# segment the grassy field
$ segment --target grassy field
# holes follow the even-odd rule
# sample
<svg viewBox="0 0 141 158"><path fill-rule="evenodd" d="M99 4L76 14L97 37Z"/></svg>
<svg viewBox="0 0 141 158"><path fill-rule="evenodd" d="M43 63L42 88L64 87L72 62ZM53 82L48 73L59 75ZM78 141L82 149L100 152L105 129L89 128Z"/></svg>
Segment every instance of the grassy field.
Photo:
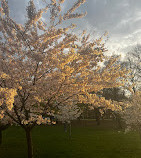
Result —
<svg viewBox="0 0 141 158"><path fill-rule="evenodd" d="M79 123L74 123L72 127L72 137L69 141L68 133L64 133L63 126L59 125L53 126L39 126L34 128L32 133L34 149L35 158L141 158L141 141L138 134L133 132L126 134L125 135L123 131L119 132L112 124L107 121L103 123L99 126L97 126L91 121L87 121ZM24 131L19 127L11 127L3 132L3 144L0 148L0 158L27 158L27 153L25 135Z"/></svg>

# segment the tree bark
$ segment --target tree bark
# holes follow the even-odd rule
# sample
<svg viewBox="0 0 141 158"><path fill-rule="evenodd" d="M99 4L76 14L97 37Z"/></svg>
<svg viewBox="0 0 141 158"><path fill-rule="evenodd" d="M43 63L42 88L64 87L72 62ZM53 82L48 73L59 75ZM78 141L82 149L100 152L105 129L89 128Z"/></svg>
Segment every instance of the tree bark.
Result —
<svg viewBox="0 0 141 158"><path fill-rule="evenodd" d="M32 143L31 130L30 128L26 128L25 130L26 134L27 145L28 153L28 158L33 158L33 148Z"/></svg>
<svg viewBox="0 0 141 158"><path fill-rule="evenodd" d="M0 130L0 145L2 145L2 130Z"/></svg>
<svg viewBox="0 0 141 158"><path fill-rule="evenodd" d="M65 121L64 126L64 130L66 134L67 132L67 123Z"/></svg>
<svg viewBox="0 0 141 158"><path fill-rule="evenodd" d="M123 129L121 116L117 113L115 113L114 116L114 120L115 120L117 125L115 126L119 129Z"/></svg>
<svg viewBox="0 0 141 158"><path fill-rule="evenodd" d="M71 123L70 121L69 128L69 139L71 139L72 132L71 127Z"/></svg>
<svg viewBox="0 0 141 158"><path fill-rule="evenodd" d="M95 116L97 125L100 125L100 113L98 108L95 108Z"/></svg>

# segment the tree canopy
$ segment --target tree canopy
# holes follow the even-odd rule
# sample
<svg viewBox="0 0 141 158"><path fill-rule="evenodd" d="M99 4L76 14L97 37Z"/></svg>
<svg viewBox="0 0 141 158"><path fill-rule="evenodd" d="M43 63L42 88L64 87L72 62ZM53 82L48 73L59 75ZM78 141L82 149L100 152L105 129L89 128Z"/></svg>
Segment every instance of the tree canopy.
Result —
<svg viewBox="0 0 141 158"><path fill-rule="evenodd" d="M57 0L52 0L49 4L45 3L46 5L43 9L37 10L33 0L30 0L26 9L27 11L27 21L23 24L18 24L15 20L11 18L7 1L5 0L1 0L0 31L0 70L1 74L5 74L9 77L6 79L1 79L1 92L3 88L10 88L10 92L12 89L12 98L15 96L10 104L14 106L10 111L7 107L9 102L5 102L6 106L0 106L4 114L11 118L16 124L18 124L26 130L27 138L31 140L29 131L37 124L46 123L50 121L46 118L42 118L43 114L51 115L55 115L55 108L59 108L62 106L72 107L78 103L85 103L89 104L93 107L103 105L107 108L114 110L119 109L120 106L113 104L104 98L91 93L92 92L96 93L104 88L118 87L124 85L124 79L127 73L126 69L121 69L119 65L115 63L117 59L113 57L109 58L104 54L105 46L102 38L90 40L90 35L82 31L82 35L78 36L70 30L74 29L75 25L73 24L63 27L62 22L74 18L82 18L86 13L74 13L78 7L86 1L84 0L78 0L64 15L61 10L61 6L64 1L63 0L55 1ZM44 12L45 13L49 14L49 22L47 24L42 17ZM108 64L103 69L98 65L105 60L109 60ZM28 144L29 150L27 151L31 151L31 143L29 140ZM29 157L32 157L32 153L29 152Z"/></svg>

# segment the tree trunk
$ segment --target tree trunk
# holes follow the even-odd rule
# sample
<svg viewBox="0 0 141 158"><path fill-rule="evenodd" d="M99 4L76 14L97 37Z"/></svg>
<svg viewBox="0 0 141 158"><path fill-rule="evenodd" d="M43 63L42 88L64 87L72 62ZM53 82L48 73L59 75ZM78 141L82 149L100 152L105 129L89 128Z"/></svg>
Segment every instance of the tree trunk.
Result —
<svg viewBox="0 0 141 158"><path fill-rule="evenodd" d="M97 125L100 125L100 118L98 117L96 117L96 121Z"/></svg>
<svg viewBox="0 0 141 158"><path fill-rule="evenodd" d="M71 139L71 131L72 133L71 128L71 123L70 121L69 128L69 139Z"/></svg>
<svg viewBox="0 0 141 158"><path fill-rule="evenodd" d="M120 129L122 129L121 119L118 117L117 120L119 130Z"/></svg>
<svg viewBox="0 0 141 158"><path fill-rule="evenodd" d="M100 113L98 108L95 108L95 116L97 125L100 125Z"/></svg>
<svg viewBox="0 0 141 158"><path fill-rule="evenodd" d="M0 130L0 145L2 145L2 130Z"/></svg>
<svg viewBox="0 0 141 158"><path fill-rule="evenodd" d="M123 127L122 126L122 122L121 118L119 114L115 114L115 118L117 123L117 127L118 129L122 129Z"/></svg>
<svg viewBox="0 0 141 158"><path fill-rule="evenodd" d="M32 143L31 130L30 128L26 128L25 130L26 134L27 144L28 154L28 158L33 158L33 148Z"/></svg>
<svg viewBox="0 0 141 158"><path fill-rule="evenodd" d="M64 126L64 130L66 134L67 132L67 123L65 121Z"/></svg>

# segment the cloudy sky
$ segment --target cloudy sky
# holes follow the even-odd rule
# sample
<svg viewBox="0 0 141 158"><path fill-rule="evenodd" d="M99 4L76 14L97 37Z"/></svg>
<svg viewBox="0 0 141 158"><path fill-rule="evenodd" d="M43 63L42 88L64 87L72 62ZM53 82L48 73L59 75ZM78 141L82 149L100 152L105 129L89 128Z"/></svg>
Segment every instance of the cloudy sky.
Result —
<svg viewBox="0 0 141 158"><path fill-rule="evenodd" d="M110 52L114 52L119 54L122 53L122 54L128 50L134 45L139 44L141 43L141 0L87 0L87 2L77 10L80 12L84 12L87 11L87 15L85 18L81 19L74 20L73 23L77 23L78 29L83 30L85 29L89 31L94 37L100 36L106 31L110 32L109 33L109 38L107 42L107 48L108 48ZM25 12L26 6L29 0L8 0L11 11L11 16L15 18L20 24L25 18ZM63 6L64 11L71 7L71 5L77 0L65 0L65 2ZM38 8L43 7L42 0L34 0Z"/></svg>

